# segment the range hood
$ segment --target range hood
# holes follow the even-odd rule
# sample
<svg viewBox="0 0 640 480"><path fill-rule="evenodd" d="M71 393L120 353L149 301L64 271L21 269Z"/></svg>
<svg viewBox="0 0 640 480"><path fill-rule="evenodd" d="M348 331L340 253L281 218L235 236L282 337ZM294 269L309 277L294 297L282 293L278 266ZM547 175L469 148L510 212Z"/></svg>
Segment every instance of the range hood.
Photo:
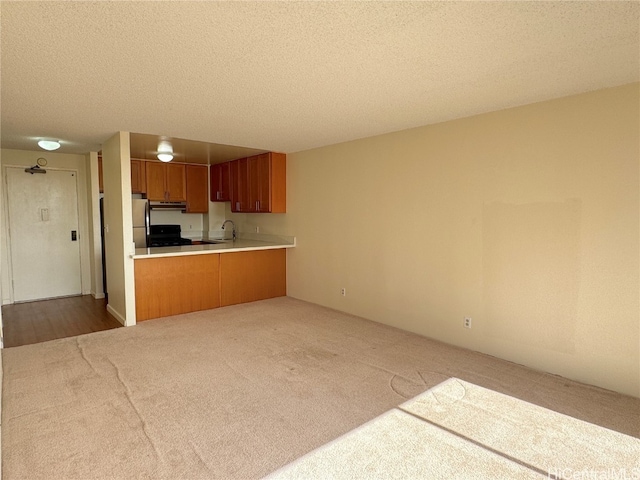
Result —
<svg viewBox="0 0 640 480"><path fill-rule="evenodd" d="M186 211L186 202L171 202L153 201L149 201L149 208L152 210L169 210Z"/></svg>

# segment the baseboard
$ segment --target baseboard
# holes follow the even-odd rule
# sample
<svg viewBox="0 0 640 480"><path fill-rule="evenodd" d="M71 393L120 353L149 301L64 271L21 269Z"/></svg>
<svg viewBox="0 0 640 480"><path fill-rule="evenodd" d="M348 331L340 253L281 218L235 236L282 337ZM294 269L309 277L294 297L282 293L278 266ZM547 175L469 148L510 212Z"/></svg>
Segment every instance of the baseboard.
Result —
<svg viewBox="0 0 640 480"><path fill-rule="evenodd" d="M126 321L124 317L118 312L109 304L107 304L107 311L113 315L123 326L126 326Z"/></svg>
<svg viewBox="0 0 640 480"><path fill-rule="evenodd" d="M94 299L101 299L105 298L105 294L103 293L99 293L91 292L91 296L92 295Z"/></svg>

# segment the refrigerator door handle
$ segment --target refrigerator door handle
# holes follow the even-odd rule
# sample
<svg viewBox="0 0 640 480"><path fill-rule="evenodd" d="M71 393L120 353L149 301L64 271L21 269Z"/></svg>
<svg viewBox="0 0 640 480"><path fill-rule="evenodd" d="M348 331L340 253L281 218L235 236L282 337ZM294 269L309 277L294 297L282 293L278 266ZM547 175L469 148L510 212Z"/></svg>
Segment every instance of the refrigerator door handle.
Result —
<svg viewBox="0 0 640 480"><path fill-rule="evenodd" d="M148 247L149 243L148 239L150 234L150 206L148 200L145 205L145 242L147 247Z"/></svg>

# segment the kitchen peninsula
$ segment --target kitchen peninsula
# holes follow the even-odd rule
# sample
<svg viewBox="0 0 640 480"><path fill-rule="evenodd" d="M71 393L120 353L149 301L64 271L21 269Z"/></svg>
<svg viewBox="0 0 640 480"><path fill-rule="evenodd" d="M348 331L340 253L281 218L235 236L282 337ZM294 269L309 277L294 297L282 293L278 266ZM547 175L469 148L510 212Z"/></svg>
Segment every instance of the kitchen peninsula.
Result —
<svg viewBox="0 0 640 480"><path fill-rule="evenodd" d="M295 237L257 236L250 238L239 238L235 240L204 240L216 243L136 249L133 256L135 277L136 322L157 318L286 295L286 249L295 247Z"/></svg>

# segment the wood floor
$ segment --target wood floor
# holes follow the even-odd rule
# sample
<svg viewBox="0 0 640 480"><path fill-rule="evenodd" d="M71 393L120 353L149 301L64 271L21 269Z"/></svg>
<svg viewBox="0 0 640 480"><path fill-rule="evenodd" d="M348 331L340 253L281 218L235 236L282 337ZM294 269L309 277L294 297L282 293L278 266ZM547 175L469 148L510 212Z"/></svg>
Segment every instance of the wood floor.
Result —
<svg viewBox="0 0 640 480"><path fill-rule="evenodd" d="M115 328L123 326L106 310L106 303L104 299L95 299L90 295L79 296L8 305L2 306L2 313L4 340L4 347L12 347L33 344L61 338L70 337Z"/></svg>

